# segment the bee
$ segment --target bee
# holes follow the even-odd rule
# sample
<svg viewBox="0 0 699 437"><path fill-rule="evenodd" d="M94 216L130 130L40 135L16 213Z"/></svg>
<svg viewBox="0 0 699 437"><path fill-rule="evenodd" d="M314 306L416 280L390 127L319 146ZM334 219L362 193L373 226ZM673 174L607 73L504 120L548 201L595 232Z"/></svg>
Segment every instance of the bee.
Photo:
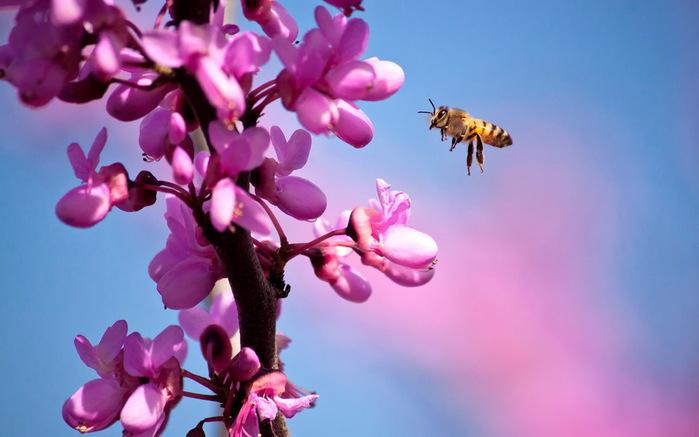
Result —
<svg viewBox="0 0 699 437"><path fill-rule="evenodd" d="M418 111L418 113L425 113L431 115L429 129L439 128L442 141L446 140L448 136L452 136L450 151L454 150L457 144L463 141L468 145L467 160L467 170L469 176L473 160L474 140L476 145L476 158L482 174L484 164L483 143L500 148L512 145L513 141L509 133L503 129L487 121L471 117L470 114L460 109L443 106L436 108L432 100L428 99L434 111Z"/></svg>

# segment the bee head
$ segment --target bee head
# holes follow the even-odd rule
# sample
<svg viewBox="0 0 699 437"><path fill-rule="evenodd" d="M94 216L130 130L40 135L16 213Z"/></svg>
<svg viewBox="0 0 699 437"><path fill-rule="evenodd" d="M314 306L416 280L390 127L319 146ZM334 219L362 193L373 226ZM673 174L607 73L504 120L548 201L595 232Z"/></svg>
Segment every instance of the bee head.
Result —
<svg viewBox="0 0 699 437"><path fill-rule="evenodd" d="M431 99L428 99L433 109L432 111L418 111L418 113L425 113L431 115L429 129L436 127L444 127L446 124L448 112L448 108L445 106L441 106L437 109Z"/></svg>
<svg viewBox="0 0 699 437"><path fill-rule="evenodd" d="M435 127L442 128L447 125L448 115L448 107L444 106L441 106L435 110L430 121L430 129Z"/></svg>

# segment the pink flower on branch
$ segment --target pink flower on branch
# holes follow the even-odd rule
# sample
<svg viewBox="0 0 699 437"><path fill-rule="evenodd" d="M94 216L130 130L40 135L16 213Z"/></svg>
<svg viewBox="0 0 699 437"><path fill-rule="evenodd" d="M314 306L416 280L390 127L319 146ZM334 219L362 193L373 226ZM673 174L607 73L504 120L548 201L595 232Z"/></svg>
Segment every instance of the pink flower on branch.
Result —
<svg viewBox="0 0 699 437"><path fill-rule="evenodd" d="M97 371L101 378L90 381L77 390L63 405L63 417L68 425L83 433L104 429L120 419L124 428L124 434L129 436L144 435L157 435L161 432L169 411L182 397L182 380L180 366L186 354L186 346L181 328L174 326L168 327L153 340L148 339L135 332L126 337L127 327L126 321L120 320L107 330L98 345L93 347L84 336L77 336L75 340L76 349L84 363Z"/></svg>

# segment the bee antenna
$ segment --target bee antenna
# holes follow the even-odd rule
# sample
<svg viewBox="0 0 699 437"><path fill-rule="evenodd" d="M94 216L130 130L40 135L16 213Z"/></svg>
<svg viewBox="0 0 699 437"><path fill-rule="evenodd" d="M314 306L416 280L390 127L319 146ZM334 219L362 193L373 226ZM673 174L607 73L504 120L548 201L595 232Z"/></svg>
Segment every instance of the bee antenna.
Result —
<svg viewBox="0 0 699 437"><path fill-rule="evenodd" d="M433 112L427 111L418 111L418 113L433 114Z"/></svg>
<svg viewBox="0 0 699 437"><path fill-rule="evenodd" d="M430 98L428 98L428 100L433 108L433 111L436 112L436 108L434 104Z"/></svg>

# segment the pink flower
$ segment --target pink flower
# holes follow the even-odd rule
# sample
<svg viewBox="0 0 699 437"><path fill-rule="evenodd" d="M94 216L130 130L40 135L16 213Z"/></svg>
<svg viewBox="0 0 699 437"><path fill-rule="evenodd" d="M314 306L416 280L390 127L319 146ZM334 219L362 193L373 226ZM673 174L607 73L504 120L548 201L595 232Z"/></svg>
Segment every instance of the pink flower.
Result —
<svg viewBox="0 0 699 437"><path fill-rule="evenodd" d="M264 154L269 144L269 135L265 129L258 127L248 128L240 134L226 128L219 122L214 122L209 125L209 134L212 143L218 154L218 161L209 160L207 167L218 166L212 173L220 174L220 178L209 182L213 184L211 201L208 205L212 224L217 231L223 232L232 222L250 231L265 235L269 233L271 229L267 215L264 210L250 195L235 184L234 180L240 172L252 170L260 165L264 159ZM212 171L210 167L206 171Z"/></svg>
<svg viewBox="0 0 699 437"><path fill-rule="evenodd" d="M131 394L121 410L120 419L126 432L135 435L142 433L150 433L157 434L164 423L170 410L180 399L182 395L182 379L180 366L186 355L186 343L181 327L171 325L163 330L154 340L144 338L138 333L132 333L126 339L124 345L124 368L128 374L147 380L144 384L138 386Z"/></svg>
<svg viewBox="0 0 699 437"><path fill-rule="evenodd" d="M155 109L170 91L174 89L174 84L164 84L151 90L145 90L121 84L116 86L108 98L106 107L108 113L118 120L123 121L132 121L143 117ZM129 81L142 86L150 86L157 77L156 73L134 72Z"/></svg>
<svg viewBox="0 0 699 437"><path fill-rule="evenodd" d="M229 429L229 437L241 437L245 435L259 435L259 421L266 420L273 420L279 412L286 417L291 418L300 411L313 406L318 397L315 393L297 397L287 393L288 380L282 372L272 371L257 377L249 386L242 406L235 421Z"/></svg>
<svg viewBox="0 0 699 437"><path fill-rule="evenodd" d="M292 172L301 168L306 164L311 146L311 136L305 131L300 129L295 131L287 141L279 127L274 126L270 128L271 140L277 155L278 162L268 157L256 173L256 194L266 199L276 206L285 213L300 220L314 220L324 213L327 203L326 196L316 185L306 179L295 176L289 176Z"/></svg>
<svg viewBox="0 0 699 437"><path fill-rule="evenodd" d="M84 152L76 142L68 146L67 153L76 177L81 180L83 184L71 190L58 201L55 210L59 219L70 226L84 228L93 226L104 218L114 205L117 205L129 199L129 180L125 168L118 163L101 168L99 173L95 171L99 161L100 154L106 144L107 132L103 127L96 137L86 156Z"/></svg>
<svg viewBox="0 0 699 437"><path fill-rule="evenodd" d="M367 24L359 19L348 20L342 15L331 17L326 8L318 7L314 13L318 27L305 34L301 45L297 47L282 38L273 38L273 47L285 67L276 80L284 107L297 112L300 123L307 129L316 134L332 132L344 141L356 147L362 147L370 142L373 136L373 126L368 118L352 101L357 100L379 100L387 98L398 90L404 81L403 71L397 64L372 58L365 61L356 60L367 47L369 31Z"/></svg>
<svg viewBox="0 0 699 437"><path fill-rule="evenodd" d="M311 262L317 277L322 280L329 283L339 296L352 302L359 303L366 301L370 296L372 291L371 284L348 264L343 260L352 253L352 248L347 246L352 240L346 236L335 236L325 240L324 244L310 255ZM351 211L347 211L340 216L334 229L331 228L326 220L321 218L314 223L314 236L319 237L335 229L341 229L346 228Z"/></svg>
<svg viewBox="0 0 699 437"><path fill-rule="evenodd" d="M219 118L227 122L232 122L245 112L245 99L244 92L235 76L228 74L225 65L225 61L228 42L221 28L211 25L196 25L184 20L175 31L165 30L154 30L145 32L143 38L143 47L150 58L160 65L171 68L185 67L190 73L194 75L209 101L218 111Z"/></svg>
<svg viewBox="0 0 699 437"><path fill-rule="evenodd" d="M165 218L171 233L168 238L166 247L153 258L148 268L149 275L157 284L157 290L161 295L164 306L174 309L185 309L194 307L208 295L216 281L226 275L214 249L203 236L192 214L191 209L175 197L166 197L167 208Z"/></svg>
<svg viewBox="0 0 699 437"><path fill-rule="evenodd" d="M98 345L94 346L82 335L76 336L75 341L76 350L85 364L97 371L101 378L92 380L80 387L64 404L62 410L63 418L69 426L81 432L89 432L101 430L113 424L118 419L121 409L131 393L139 383L136 378L125 373L123 367L123 354L122 347L126 336L127 326L125 321L119 320L106 330Z"/></svg>

